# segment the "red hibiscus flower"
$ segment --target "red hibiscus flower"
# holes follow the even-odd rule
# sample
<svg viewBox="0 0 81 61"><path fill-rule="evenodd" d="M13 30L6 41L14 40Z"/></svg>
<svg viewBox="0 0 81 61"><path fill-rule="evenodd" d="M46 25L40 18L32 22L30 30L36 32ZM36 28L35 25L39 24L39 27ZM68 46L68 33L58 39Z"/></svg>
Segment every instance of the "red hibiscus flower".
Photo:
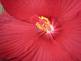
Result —
<svg viewBox="0 0 81 61"><path fill-rule="evenodd" d="M80 4L81 6L81 0L1 0L1 2L4 8L4 13L0 15L0 60L3 61L81 61L81 9ZM6 9L6 13L5 11Z"/></svg>

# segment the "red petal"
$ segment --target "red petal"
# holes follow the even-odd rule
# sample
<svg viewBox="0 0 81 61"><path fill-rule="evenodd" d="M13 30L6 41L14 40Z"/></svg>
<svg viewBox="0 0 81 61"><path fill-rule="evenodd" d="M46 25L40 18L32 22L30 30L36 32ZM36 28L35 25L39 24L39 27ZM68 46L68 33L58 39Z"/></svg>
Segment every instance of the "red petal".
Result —
<svg viewBox="0 0 81 61"><path fill-rule="evenodd" d="M20 19L26 20L30 17L34 15L38 15L49 16L58 16L59 13L60 15L60 7L57 3L59 2L54 0L49 1L51 0L2 0L2 2L5 8L11 15L15 16Z"/></svg>

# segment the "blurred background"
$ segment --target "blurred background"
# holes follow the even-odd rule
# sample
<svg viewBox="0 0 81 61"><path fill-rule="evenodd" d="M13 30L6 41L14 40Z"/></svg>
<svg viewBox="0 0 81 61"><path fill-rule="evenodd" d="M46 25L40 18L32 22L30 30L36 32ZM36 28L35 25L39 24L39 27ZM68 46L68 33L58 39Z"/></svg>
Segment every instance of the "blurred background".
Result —
<svg viewBox="0 0 81 61"><path fill-rule="evenodd" d="M0 14L2 14L4 10L2 4L0 2Z"/></svg>

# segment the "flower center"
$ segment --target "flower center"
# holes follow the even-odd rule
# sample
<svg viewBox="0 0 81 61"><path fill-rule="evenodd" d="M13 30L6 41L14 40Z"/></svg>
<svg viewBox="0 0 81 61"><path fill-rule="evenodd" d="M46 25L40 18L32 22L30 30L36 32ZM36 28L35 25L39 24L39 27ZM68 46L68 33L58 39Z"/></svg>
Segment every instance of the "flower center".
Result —
<svg viewBox="0 0 81 61"><path fill-rule="evenodd" d="M39 16L41 17L37 17L39 18L39 22L36 22L36 27L40 30L47 33L52 33L54 31L54 27L53 26L50 22L49 19L43 16Z"/></svg>

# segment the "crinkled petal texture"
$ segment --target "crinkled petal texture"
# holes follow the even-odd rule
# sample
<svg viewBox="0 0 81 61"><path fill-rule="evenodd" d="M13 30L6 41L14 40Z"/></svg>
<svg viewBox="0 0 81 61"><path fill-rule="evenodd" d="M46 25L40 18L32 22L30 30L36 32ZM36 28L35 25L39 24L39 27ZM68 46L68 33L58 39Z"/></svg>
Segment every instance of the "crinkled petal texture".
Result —
<svg viewBox="0 0 81 61"><path fill-rule="evenodd" d="M2 2L4 6L8 12L10 14L14 16L14 17L11 16L6 13L0 15L0 60L3 61L81 61L81 6L81 0L2 0ZM31 20L27 20L26 19L31 16L36 15L34 14L39 15L49 16L53 16L57 17L57 20L55 21L58 21L60 25L62 30L61 31L56 37L55 39L53 38L55 37L51 36L55 34L49 35L51 34L47 34L38 31L34 24L26 22ZM15 19L15 17L18 18L20 19ZM25 22L22 19L26 20Z"/></svg>

